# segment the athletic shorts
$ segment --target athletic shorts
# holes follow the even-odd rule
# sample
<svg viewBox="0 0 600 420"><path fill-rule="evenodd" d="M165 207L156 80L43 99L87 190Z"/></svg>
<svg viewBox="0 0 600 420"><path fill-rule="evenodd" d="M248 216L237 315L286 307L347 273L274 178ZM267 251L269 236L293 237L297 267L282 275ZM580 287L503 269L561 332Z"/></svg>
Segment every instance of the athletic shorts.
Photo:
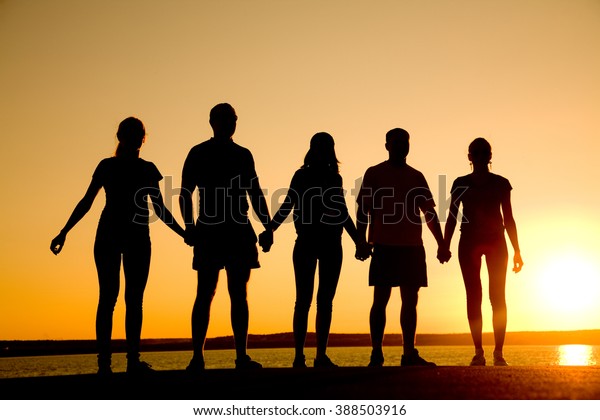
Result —
<svg viewBox="0 0 600 420"><path fill-rule="evenodd" d="M194 244L194 254L192 266L194 270L206 269L241 268L255 269L261 267L258 259L257 238L251 225L247 224L233 227L220 227L220 226L205 228L199 226L197 230L197 237Z"/></svg>
<svg viewBox="0 0 600 420"><path fill-rule="evenodd" d="M425 251L423 246L400 246L380 245L376 244L374 248L369 271L369 286L376 286L395 287L400 286L427 287L427 277L426 258Z"/></svg>

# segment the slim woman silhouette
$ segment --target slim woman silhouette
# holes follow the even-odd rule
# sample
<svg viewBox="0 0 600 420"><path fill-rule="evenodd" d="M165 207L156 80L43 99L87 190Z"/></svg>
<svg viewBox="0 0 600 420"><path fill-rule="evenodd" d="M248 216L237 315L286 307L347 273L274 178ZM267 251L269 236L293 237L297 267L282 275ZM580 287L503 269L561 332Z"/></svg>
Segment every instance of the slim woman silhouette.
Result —
<svg viewBox="0 0 600 420"><path fill-rule="evenodd" d="M459 205L463 204L463 213L459 246L459 261L466 289L468 321L476 353L471 362L471 366L482 366L486 364L482 342L482 287L480 273L482 256L485 255L489 278L489 293L493 314L493 324L495 347L493 354L495 366L507 366L503 354L503 349L507 320L507 313L505 297L505 288L508 254L504 232L506 230L514 250L513 269L515 273L520 271L523 265L518 241L517 230L511 207L510 192L512 188L507 179L490 172L489 167L492 155L491 146L484 138L477 138L469 145L468 156L473 168L472 173L458 178L454 181L451 191L451 203L449 217L445 227L445 240L449 248L456 224Z"/></svg>
<svg viewBox="0 0 600 420"><path fill-rule="evenodd" d="M164 204L158 183L163 178L154 164L139 158L139 151L145 140L145 128L141 121L131 116L120 123L117 134L119 142L114 157L104 159L98 164L86 193L74 210L63 229L51 242L51 251L56 255L61 252L68 232L81 220L89 210L100 189L104 187L106 194L106 204L99 221L94 248L94 255L99 281L99 299L96 318L96 332L98 352L98 375L111 374L111 351L110 347L113 313L119 292L121 258L123 262L125 282L127 361L127 372L131 374L144 374L152 371L150 365L140 360L140 341L142 322L142 308L143 296L148 277L151 254L151 245L149 233L149 211L146 197L150 196L154 210L158 217L179 235L184 236L184 230L177 224Z"/></svg>
<svg viewBox="0 0 600 420"><path fill-rule="evenodd" d="M317 348L314 367L337 367L328 357L326 351L332 316L332 305L342 266L342 250L341 237L344 227L356 244L358 239L355 225L350 217L345 203L342 186L342 178L339 174L339 166L334 147L334 139L327 133L317 133L312 137L309 150L304 160L304 164L293 176L287 196L270 224L272 231L276 230L293 209L293 215L297 236L293 254L296 289L296 299L293 320L293 326L295 345L295 356L293 367L306 368L304 351L309 311L313 296L317 261L319 265L319 282L317 296L316 330Z"/></svg>

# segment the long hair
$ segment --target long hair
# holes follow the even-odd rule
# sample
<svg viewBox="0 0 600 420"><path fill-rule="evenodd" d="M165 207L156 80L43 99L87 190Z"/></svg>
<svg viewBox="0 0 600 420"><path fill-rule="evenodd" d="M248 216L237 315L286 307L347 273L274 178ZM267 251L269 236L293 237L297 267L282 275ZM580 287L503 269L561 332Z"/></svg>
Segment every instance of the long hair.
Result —
<svg viewBox="0 0 600 420"><path fill-rule="evenodd" d="M120 157L138 157L140 149L144 141L146 133L145 132L145 128L142 122L138 119L134 117L128 117L122 121L119 125L117 133L118 144L115 152L115 156Z"/></svg>
<svg viewBox="0 0 600 420"><path fill-rule="evenodd" d="M304 159L304 164L301 168L307 168L325 170L329 170L339 174L339 162L335 154L334 141L333 137L329 134L325 132L315 133L310 142L310 147Z"/></svg>

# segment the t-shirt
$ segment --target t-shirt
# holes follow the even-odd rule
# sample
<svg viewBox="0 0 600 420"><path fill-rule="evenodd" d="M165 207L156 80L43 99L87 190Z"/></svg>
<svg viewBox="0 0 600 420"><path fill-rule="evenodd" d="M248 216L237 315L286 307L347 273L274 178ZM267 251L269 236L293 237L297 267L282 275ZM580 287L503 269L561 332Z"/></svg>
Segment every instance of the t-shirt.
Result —
<svg viewBox="0 0 600 420"><path fill-rule="evenodd" d="M141 227L147 227L149 222L148 194L157 193L153 190L162 178L162 176L156 166L151 162L138 158L128 158L112 157L102 160L98 165L92 177L103 186L106 196L106 203L100 219L100 224L118 228Z"/></svg>
<svg viewBox="0 0 600 420"><path fill-rule="evenodd" d="M199 209L198 224L209 226L233 226L241 224L248 224L248 214L249 206L246 194L260 194L260 188L252 155L249 150L231 141L212 138L197 145L191 149L185 161L182 174L183 184L192 184L199 189Z"/></svg>
<svg viewBox="0 0 600 420"><path fill-rule="evenodd" d="M484 178L477 180L471 174L457 178L453 183L451 190L451 194L458 197L458 201L463 205L461 221L461 231L462 235L471 235L481 237L500 235L504 233L504 226L503 217L501 213L501 203L510 193L512 187L507 179L501 176L491 173Z"/></svg>
<svg viewBox="0 0 600 420"><path fill-rule="evenodd" d="M295 172L286 197L277 213L273 218L275 223L281 224L293 208L293 219L296 231L299 236L320 238L339 237L343 231L343 226L349 216L344 197L342 177L338 173L327 170L322 170L307 168L301 168Z"/></svg>
<svg viewBox="0 0 600 420"><path fill-rule="evenodd" d="M422 226L421 213L435 206L432 194L422 173L408 165L396 166L386 161L375 166L368 168L364 176L361 188L357 200L359 204L370 217L368 239L370 243L384 245L407 246L422 246Z"/></svg>

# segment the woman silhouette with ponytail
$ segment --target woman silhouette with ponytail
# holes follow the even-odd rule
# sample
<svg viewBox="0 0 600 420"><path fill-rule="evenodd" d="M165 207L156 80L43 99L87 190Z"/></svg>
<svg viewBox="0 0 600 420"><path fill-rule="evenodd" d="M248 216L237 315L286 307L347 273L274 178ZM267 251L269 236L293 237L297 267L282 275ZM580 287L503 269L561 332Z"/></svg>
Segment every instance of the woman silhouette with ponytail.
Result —
<svg viewBox="0 0 600 420"><path fill-rule="evenodd" d="M480 274L482 258L485 254L489 278L489 293L493 314L493 325L495 344L493 355L495 366L506 366L503 349L507 320L507 312L505 296L505 288L508 254L504 231L506 230L514 251L513 270L516 274L523 266L518 240L516 224L513 216L510 196L511 186L507 179L490 172L492 154L490 142L482 138L477 138L469 145L468 158L472 166L472 173L458 178L454 181L451 191L451 203L449 217L445 227L444 238L448 249L457 223L458 205L463 204L463 213L459 246L459 261L466 290L467 302L467 314L473 342L475 347L475 355L471 362L471 366L482 366L486 364L482 342L482 287Z"/></svg>
<svg viewBox="0 0 600 420"><path fill-rule="evenodd" d="M100 189L104 188L106 195L106 204L99 221L94 246L94 255L99 284L99 299L96 317L96 334L98 353L98 375L111 375L111 341L113 314L120 287L120 269L122 260L125 279L125 292L126 314L125 324L127 347L127 373L134 375L145 374L153 371L150 365L140 360L140 342L142 322L142 308L143 296L148 277L151 254L151 245L149 233L149 213L147 197L151 199L155 214L176 233L183 237L184 231L165 206L158 184L162 176L154 164L139 158L140 149L145 140L145 127L138 118L128 117L120 123L117 133L118 145L114 157L106 158L98 164L86 193L77 205L64 227L51 243L51 251L56 255L61 252L68 232L81 220L90 209Z"/></svg>

